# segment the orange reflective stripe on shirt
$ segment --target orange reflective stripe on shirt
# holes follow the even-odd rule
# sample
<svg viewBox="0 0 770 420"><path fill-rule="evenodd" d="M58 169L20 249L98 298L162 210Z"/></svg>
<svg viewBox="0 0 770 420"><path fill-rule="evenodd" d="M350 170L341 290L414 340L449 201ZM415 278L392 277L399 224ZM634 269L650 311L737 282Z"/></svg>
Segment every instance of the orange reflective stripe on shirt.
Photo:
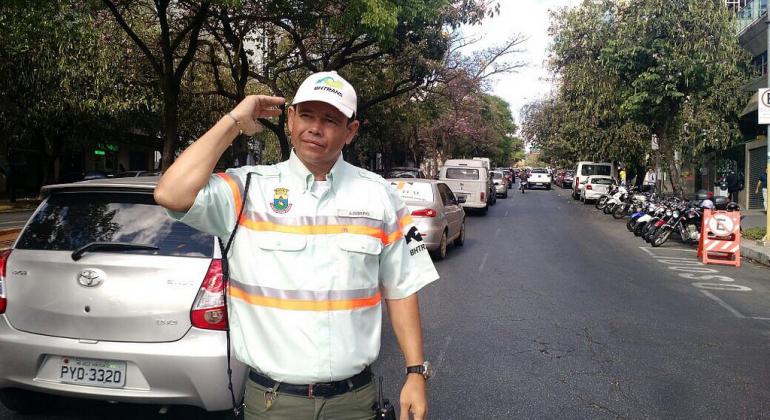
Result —
<svg viewBox="0 0 770 420"><path fill-rule="evenodd" d="M232 298L239 299L252 305L289 310L304 311L333 311L358 309L376 306L381 302L381 295L378 290L374 296L362 298L350 299L328 300L287 299L275 297L271 297L249 293L234 285L230 285L229 294Z"/></svg>
<svg viewBox="0 0 770 420"><path fill-rule="evenodd" d="M242 204L242 188L239 182L236 181L233 177L226 173L217 173L216 175L218 176L227 183L231 190L234 202L235 214L236 219L240 213Z"/></svg>
<svg viewBox="0 0 770 420"><path fill-rule="evenodd" d="M245 214L241 219L240 224L248 229L256 231L265 231L296 234L317 235L349 233L370 236L379 239L385 246L395 242L402 237L404 228L412 223L411 215L406 215L400 219L397 226L393 227L393 231L387 232L383 229L372 225L352 224L309 224L313 222L305 219L305 224L300 225L292 224L292 219L288 219L286 223L281 223L282 219L265 217L264 215L255 213ZM328 217L319 219L325 221L331 221L335 218Z"/></svg>

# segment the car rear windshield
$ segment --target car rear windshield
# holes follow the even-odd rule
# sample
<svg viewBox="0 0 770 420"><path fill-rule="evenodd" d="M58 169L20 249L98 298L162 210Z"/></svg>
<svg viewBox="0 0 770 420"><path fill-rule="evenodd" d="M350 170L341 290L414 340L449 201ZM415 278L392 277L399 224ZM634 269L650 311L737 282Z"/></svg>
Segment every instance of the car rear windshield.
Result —
<svg viewBox="0 0 770 420"><path fill-rule="evenodd" d="M430 183L422 182L394 181L390 183L398 192L402 200L409 202L433 202L434 199L432 187Z"/></svg>
<svg viewBox="0 0 770 420"><path fill-rule="evenodd" d="M545 169L534 169L530 172L533 173L547 173L549 172Z"/></svg>
<svg viewBox="0 0 770 420"><path fill-rule="evenodd" d="M581 176L589 176L596 175L611 176L611 166L609 165L583 164L581 172Z"/></svg>
<svg viewBox="0 0 770 420"><path fill-rule="evenodd" d="M612 184L612 180L607 178L599 178L595 179L591 179L591 183L594 184L610 185Z"/></svg>
<svg viewBox="0 0 770 420"><path fill-rule="evenodd" d="M499 172L490 172L492 176L493 179L501 179L503 178L503 174Z"/></svg>
<svg viewBox="0 0 770 420"><path fill-rule="evenodd" d="M466 168L447 168L446 173L446 178L449 179L472 180L479 180L480 178L478 169Z"/></svg>
<svg viewBox="0 0 770 420"><path fill-rule="evenodd" d="M169 217L163 208L155 203L151 193L107 192L66 192L52 194L41 206L21 235L17 244L18 249L50 250L73 251L93 242L121 242L155 246L159 250L126 250L121 253L157 255L167 256L212 257L214 248L213 236L198 231Z"/></svg>

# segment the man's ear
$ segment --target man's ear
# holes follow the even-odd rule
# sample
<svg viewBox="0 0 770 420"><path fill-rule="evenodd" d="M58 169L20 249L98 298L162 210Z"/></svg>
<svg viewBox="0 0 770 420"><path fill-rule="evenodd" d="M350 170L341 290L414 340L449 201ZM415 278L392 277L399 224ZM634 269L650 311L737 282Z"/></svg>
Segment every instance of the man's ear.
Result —
<svg viewBox="0 0 770 420"><path fill-rule="evenodd" d="M346 141L346 144L351 144L355 138L355 134L356 135L360 125L360 122L357 120L355 120L350 123L347 126L348 133L348 137Z"/></svg>

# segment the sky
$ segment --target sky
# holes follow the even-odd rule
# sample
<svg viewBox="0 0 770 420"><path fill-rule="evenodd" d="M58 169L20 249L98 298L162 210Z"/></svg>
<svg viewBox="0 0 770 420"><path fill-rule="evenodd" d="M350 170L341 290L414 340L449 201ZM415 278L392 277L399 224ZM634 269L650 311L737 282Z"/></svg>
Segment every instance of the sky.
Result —
<svg viewBox="0 0 770 420"><path fill-rule="evenodd" d="M515 73L498 76L493 85L492 93L505 99L510 105L515 121L520 122L519 111L526 103L544 96L550 91L549 73L545 67L545 61L550 38L547 33L549 25L549 10L554 10L564 6L577 6L581 0L498 0L500 5L500 14L493 18L487 18L480 26L464 28L464 33L471 36L481 36L483 40L473 46L477 49L501 43L518 32L529 39L518 47L523 51L513 59L526 63L526 67L521 68Z"/></svg>

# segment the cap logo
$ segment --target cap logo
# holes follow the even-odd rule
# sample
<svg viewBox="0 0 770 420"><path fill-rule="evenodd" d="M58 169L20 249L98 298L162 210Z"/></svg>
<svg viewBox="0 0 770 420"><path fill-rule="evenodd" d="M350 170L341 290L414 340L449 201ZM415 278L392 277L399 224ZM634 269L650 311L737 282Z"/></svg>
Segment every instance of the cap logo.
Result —
<svg viewBox="0 0 770 420"><path fill-rule="evenodd" d="M343 98L342 92L340 91L343 87L343 82L334 80L332 77L327 76L322 78L317 81L314 90L318 90L327 91L331 92Z"/></svg>

